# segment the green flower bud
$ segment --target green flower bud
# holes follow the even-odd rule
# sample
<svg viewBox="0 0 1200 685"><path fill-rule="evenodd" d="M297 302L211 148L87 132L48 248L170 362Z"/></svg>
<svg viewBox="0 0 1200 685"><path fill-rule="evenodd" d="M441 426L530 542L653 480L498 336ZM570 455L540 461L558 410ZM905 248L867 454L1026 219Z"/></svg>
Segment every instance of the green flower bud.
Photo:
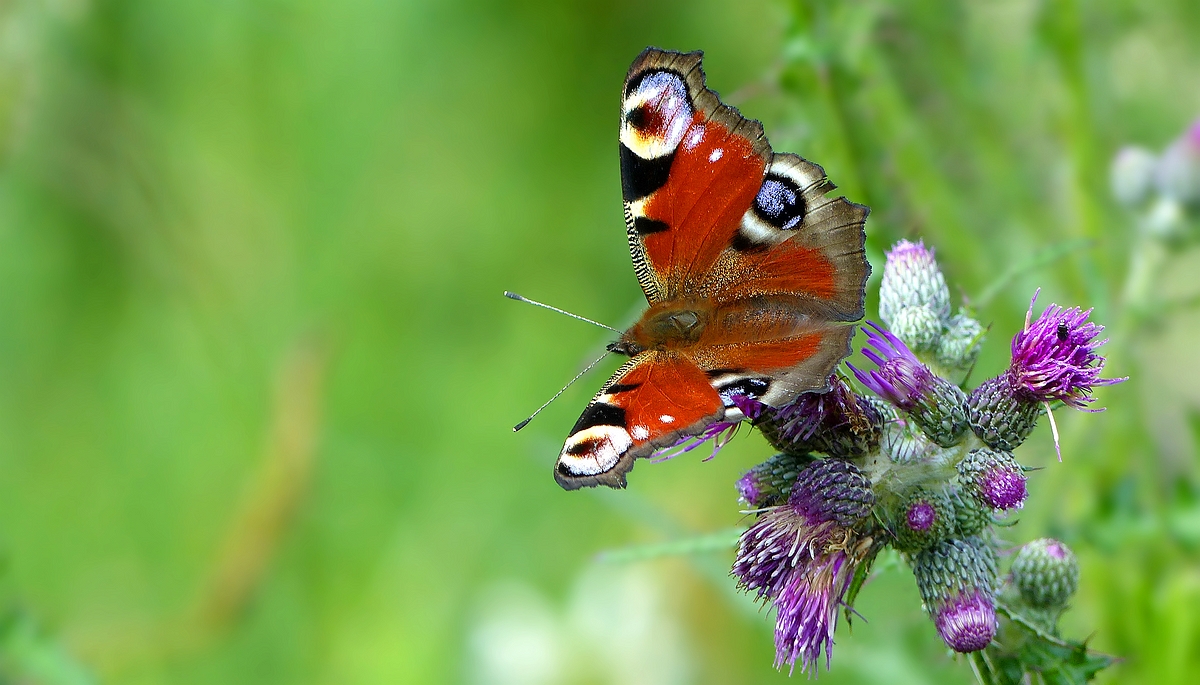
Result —
<svg viewBox="0 0 1200 685"><path fill-rule="evenodd" d="M955 511L952 503L945 493L918 489L903 502L896 514L893 526L896 537L894 546L897 550L908 553L918 552L948 538L955 532Z"/></svg>
<svg viewBox="0 0 1200 685"><path fill-rule="evenodd" d="M939 339L935 352L935 362L952 375L949 379L955 382L961 382L963 377L974 365L984 340L982 324L969 316L961 313L951 318L947 330Z"/></svg>
<svg viewBox="0 0 1200 685"><path fill-rule="evenodd" d="M934 349L937 344L942 332L942 322L938 315L927 305L905 306L893 314L889 327L891 331L911 348L916 351L926 351Z"/></svg>
<svg viewBox="0 0 1200 685"><path fill-rule="evenodd" d="M1080 571L1076 557L1066 545L1054 539L1042 538L1026 544L1015 557L1011 569L1013 583L1024 600L1033 607L1051 609L1063 607L1077 589Z"/></svg>
<svg viewBox="0 0 1200 685"><path fill-rule="evenodd" d="M988 507L1000 510L1007 510L1021 507L1026 497L1026 479L1022 468L1010 452L986 448L972 449L957 466L959 476L965 486L979 502Z"/></svg>
<svg viewBox="0 0 1200 685"><path fill-rule="evenodd" d="M895 315L903 308L911 306L927 306L940 321L948 319L950 314L950 294L944 278L935 260L933 251L926 248L921 242L914 243L901 239L888 254L880 287L880 316L887 325L892 328Z"/></svg>
<svg viewBox="0 0 1200 685"><path fill-rule="evenodd" d="M780 453L755 466L736 482L740 500L751 507L758 508L780 505L787 501L793 486L801 471L814 461L813 457L788 453Z"/></svg>
<svg viewBox="0 0 1200 685"><path fill-rule="evenodd" d="M967 403L967 417L970 427L985 444L1000 450L1013 450L1025 440L1035 427L1041 407L1038 403L1019 400L1015 396L1015 389L1006 372L997 377L986 380L972 392Z"/></svg>

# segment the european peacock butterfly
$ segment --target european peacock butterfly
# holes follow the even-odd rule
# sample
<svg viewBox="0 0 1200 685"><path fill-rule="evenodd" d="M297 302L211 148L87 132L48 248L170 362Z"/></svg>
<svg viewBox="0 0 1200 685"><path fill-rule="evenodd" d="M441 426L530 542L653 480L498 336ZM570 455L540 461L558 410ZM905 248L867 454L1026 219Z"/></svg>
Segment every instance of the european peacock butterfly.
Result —
<svg viewBox="0 0 1200 685"><path fill-rule="evenodd" d="M759 122L746 119L706 87L700 52L680 53L648 48L630 65L623 91L619 146L625 221L634 270L650 307L608 350L631 357L596 394L572 429L555 466L555 480L566 489L600 485L623 487L634 460L699 434L716 421L735 422L744 417L733 398L740 394L777 408L805 393L825 391L833 368L849 354L854 322L864 315L864 287L870 271L864 252L866 207L825 195L835 188L819 166L790 153L773 153Z"/></svg>

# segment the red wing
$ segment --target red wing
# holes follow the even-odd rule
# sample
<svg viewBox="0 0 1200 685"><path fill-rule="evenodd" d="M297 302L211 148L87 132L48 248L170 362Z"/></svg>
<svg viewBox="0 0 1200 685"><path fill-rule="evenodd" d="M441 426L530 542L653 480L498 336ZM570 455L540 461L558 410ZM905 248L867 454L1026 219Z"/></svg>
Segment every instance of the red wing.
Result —
<svg viewBox="0 0 1200 685"><path fill-rule="evenodd" d="M736 109L722 104L716 94L705 87L700 52L685 54L648 49L633 62L625 83L620 136L622 184L631 253L639 281L650 302L671 299L692 290L728 245L759 190L771 153L760 122L744 119Z"/></svg>
<svg viewBox="0 0 1200 685"><path fill-rule="evenodd" d="M658 449L674 444L682 438L700 433L708 425L724 417L724 405L707 374L682 355L666 352L648 352L637 356L619 369L587 407L569 435L555 467L555 478L563 488L571 490L586 486L626 487L625 473L632 469L635 458L648 456Z"/></svg>

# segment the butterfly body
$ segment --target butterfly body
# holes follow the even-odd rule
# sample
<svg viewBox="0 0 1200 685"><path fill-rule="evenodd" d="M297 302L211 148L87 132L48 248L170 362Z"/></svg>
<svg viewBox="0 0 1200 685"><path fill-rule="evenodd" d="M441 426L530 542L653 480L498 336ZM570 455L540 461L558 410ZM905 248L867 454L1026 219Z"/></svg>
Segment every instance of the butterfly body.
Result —
<svg viewBox="0 0 1200 685"><path fill-rule="evenodd" d="M825 390L833 368L848 354L853 322L863 315L863 292L869 271L863 252L865 207L825 196L833 187L820 167L795 155L773 153L758 122L744 118L705 87L700 53L675 53L650 48L632 64L625 83L620 132L622 187L627 233L635 273L650 306L609 350L630 357L592 400L569 435L555 468L556 480L566 489L598 485L622 487L634 460L698 434L717 421L735 422L743 417L733 397L741 395L774 407L788 403L804 392Z"/></svg>

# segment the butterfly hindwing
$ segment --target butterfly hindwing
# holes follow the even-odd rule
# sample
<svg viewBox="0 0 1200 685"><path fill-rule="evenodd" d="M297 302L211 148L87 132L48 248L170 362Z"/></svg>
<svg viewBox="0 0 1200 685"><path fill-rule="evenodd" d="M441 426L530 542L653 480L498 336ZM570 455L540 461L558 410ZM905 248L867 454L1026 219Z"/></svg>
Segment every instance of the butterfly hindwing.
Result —
<svg viewBox="0 0 1200 685"><path fill-rule="evenodd" d="M822 392L828 389L828 377L833 368L851 352L850 343L854 331L853 327L808 321L798 325L789 335L756 339L754 335L730 336L723 341L697 348L692 356L697 365L704 369L721 395L736 392L747 395L764 404L777 407L788 403L804 392Z"/></svg>

